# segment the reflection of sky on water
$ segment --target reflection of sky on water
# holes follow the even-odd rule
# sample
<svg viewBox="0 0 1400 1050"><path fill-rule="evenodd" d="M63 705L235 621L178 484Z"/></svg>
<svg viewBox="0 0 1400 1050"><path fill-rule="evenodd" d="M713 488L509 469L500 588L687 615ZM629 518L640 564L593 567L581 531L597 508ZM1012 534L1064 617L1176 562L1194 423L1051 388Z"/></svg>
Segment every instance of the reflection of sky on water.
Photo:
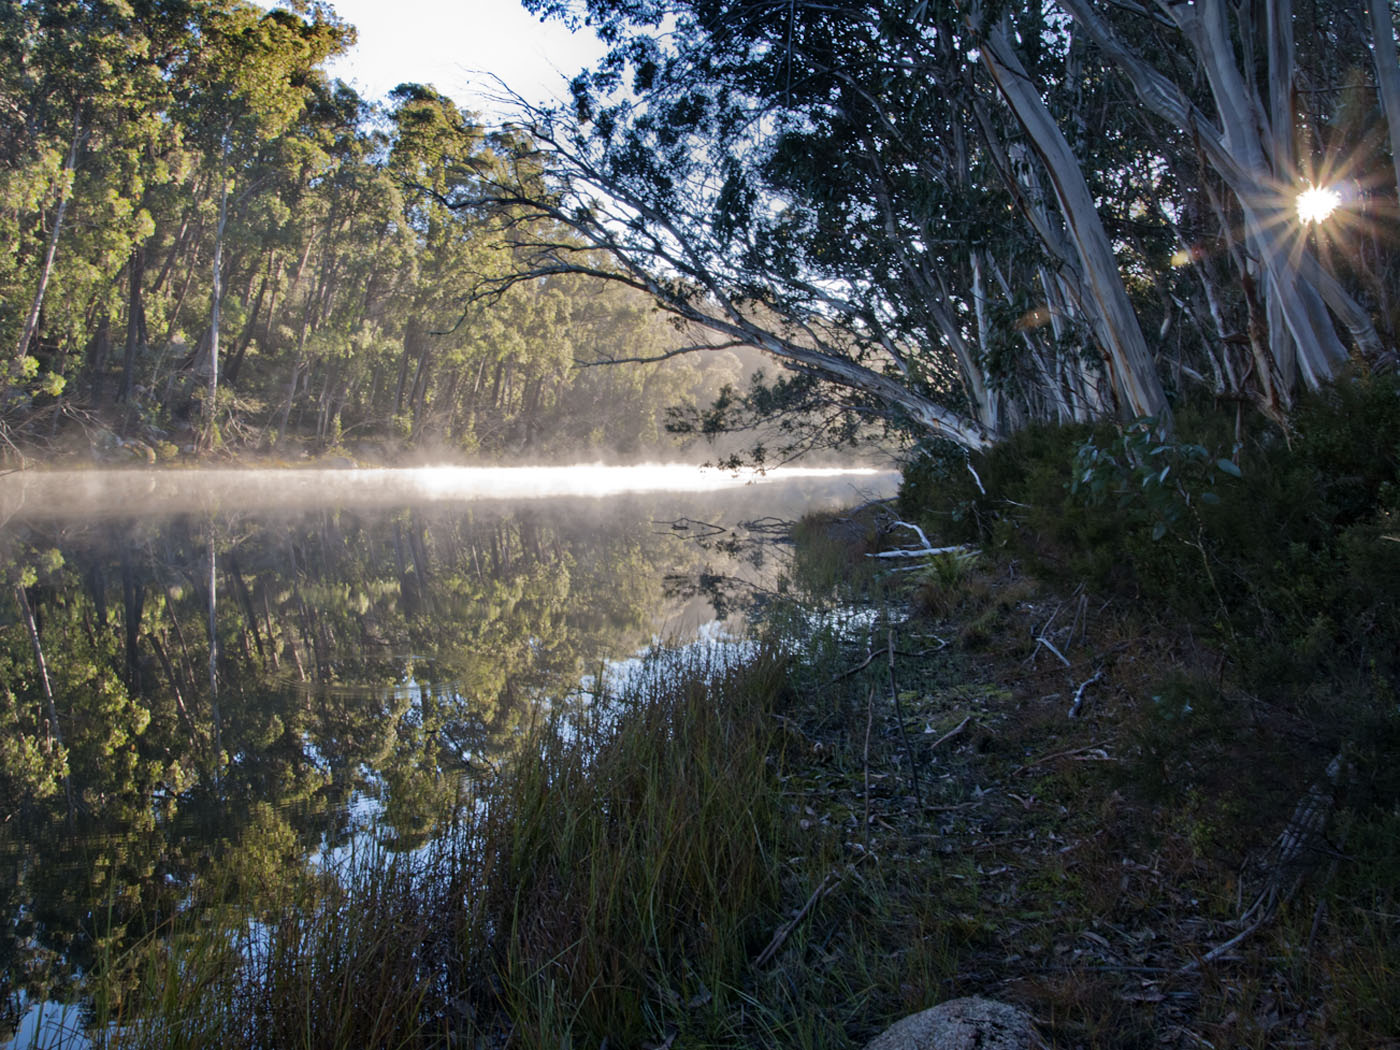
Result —
<svg viewBox="0 0 1400 1050"><path fill-rule="evenodd" d="M83 1032L83 1009L80 1005L52 1002L30 1003L22 991L19 998L22 1017L14 1038L0 1045L5 1050L82 1050L94 1044Z"/></svg>

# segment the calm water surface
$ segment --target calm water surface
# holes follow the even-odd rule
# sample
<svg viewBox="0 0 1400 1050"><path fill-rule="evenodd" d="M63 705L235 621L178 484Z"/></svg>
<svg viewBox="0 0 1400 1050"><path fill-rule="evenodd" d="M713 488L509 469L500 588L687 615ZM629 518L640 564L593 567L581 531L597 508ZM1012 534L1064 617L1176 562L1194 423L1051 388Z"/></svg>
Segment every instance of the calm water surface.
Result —
<svg viewBox="0 0 1400 1050"><path fill-rule="evenodd" d="M586 685L657 640L681 643L735 629L741 609L779 579L783 550L772 542L780 524L808 510L890 494L894 475L774 472L756 481L688 468L571 467L511 470L94 472L0 476L0 1044L31 1004L68 997L80 976L187 900L190 885L213 870L253 880L270 866L306 864L368 834L388 850L421 846L449 818L472 771L504 762L523 730L553 704L586 701Z"/></svg>

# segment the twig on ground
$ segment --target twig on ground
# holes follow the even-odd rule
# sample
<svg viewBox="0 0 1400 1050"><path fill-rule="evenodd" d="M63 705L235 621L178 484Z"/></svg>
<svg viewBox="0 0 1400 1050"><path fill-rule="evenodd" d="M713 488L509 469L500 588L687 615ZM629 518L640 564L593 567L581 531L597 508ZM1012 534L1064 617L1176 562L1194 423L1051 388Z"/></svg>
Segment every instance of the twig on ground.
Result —
<svg viewBox="0 0 1400 1050"><path fill-rule="evenodd" d="M914 793L917 802L922 808L923 800L916 759L909 741L900 697L895 677L894 657L895 653L894 630L891 626L888 633L887 651L889 655L888 667L889 687L894 701L897 724L909 764Z"/></svg>
<svg viewBox="0 0 1400 1050"><path fill-rule="evenodd" d="M1072 704L1067 714L1067 718L1076 718L1081 710L1084 692L1087 687L1102 678L1103 672L1101 668L1090 678L1079 684L1075 692Z"/></svg>
<svg viewBox="0 0 1400 1050"><path fill-rule="evenodd" d="M838 871L833 871L828 873L794 917L778 929L766 947L752 963L755 968L762 967L772 960L795 929L808 915L819 901L833 890L845 873Z"/></svg>
<svg viewBox="0 0 1400 1050"><path fill-rule="evenodd" d="M1070 660L1050 641L1042 635L1038 635L1036 641L1047 648L1067 667L1072 666Z"/></svg>
<svg viewBox="0 0 1400 1050"><path fill-rule="evenodd" d="M868 690L867 703L867 721L865 731L863 758L864 796L864 817L862 827L864 851L869 854L870 800L870 780L869 757L870 740L873 723L873 704L875 689L872 684Z"/></svg>
<svg viewBox="0 0 1400 1050"><path fill-rule="evenodd" d="M901 651L896 651L896 655L909 658L918 658L934 654L943 650L949 644L946 640L934 635L935 640L939 642L938 646L923 649L913 652Z"/></svg>

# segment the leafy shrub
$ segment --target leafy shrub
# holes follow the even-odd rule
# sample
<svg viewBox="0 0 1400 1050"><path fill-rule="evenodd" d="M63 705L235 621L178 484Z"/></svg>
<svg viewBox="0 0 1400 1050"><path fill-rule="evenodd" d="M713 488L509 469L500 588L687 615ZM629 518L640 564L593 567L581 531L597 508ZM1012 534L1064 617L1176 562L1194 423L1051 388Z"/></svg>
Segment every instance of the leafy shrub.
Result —
<svg viewBox="0 0 1400 1050"><path fill-rule="evenodd" d="M1367 752L1357 768L1389 798L1400 793L1380 785L1387 764L1377 743L1400 737L1400 379L1358 374L1301 400L1286 431L1267 423L1240 440L1231 415L1210 406L1185 405L1178 413L1175 439L1159 440L1150 420L1122 426L1031 428L972 458L987 493L979 493L968 471L952 469L953 457L928 452L913 466L902 493L904 510L949 535L1003 551L1043 578L1131 598L1139 615L1181 623L1222 652L1232 688L1270 704L1279 717L1295 719L1315 759L1345 746ZM1206 722L1198 715L1178 725L1162 718L1146 748L1165 758L1172 739L1188 753L1203 743L1192 735Z"/></svg>

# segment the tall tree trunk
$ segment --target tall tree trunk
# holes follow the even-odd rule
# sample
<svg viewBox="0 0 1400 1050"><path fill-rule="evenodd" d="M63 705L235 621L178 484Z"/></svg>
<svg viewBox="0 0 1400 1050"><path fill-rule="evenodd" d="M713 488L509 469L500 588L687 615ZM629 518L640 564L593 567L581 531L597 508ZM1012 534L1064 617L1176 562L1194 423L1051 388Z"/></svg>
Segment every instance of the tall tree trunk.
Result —
<svg viewBox="0 0 1400 1050"><path fill-rule="evenodd" d="M222 260L224 236L226 231L229 178L226 169L230 148L230 130L226 128L221 145L220 168L221 180L219 214L213 250L210 329L209 338L207 398L205 408L205 431L201 441L205 449L212 449L217 442L217 400L219 373L219 335L221 304L223 289Z"/></svg>
<svg viewBox="0 0 1400 1050"><path fill-rule="evenodd" d="M72 140L58 180L59 197L35 293L18 341L15 356L15 365L26 355L31 340L37 328L53 267L60 235L71 196L72 181L83 136L83 130L79 114L75 113Z"/></svg>
<svg viewBox="0 0 1400 1050"><path fill-rule="evenodd" d="M419 439L425 421L426 407L426 397L431 371L431 344L425 333L419 333L418 357L410 397L410 409L412 421L411 437L415 440Z"/></svg>
<svg viewBox="0 0 1400 1050"><path fill-rule="evenodd" d="M394 416L398 415L403 411L405 394L408 381L408 373L410 361L414 360L416 355L418 334L420 327L416 316L410 318L405 324L402 340L403 345L400 360L394 398Z"/></svg>
<svg viewBox="0 0 1400 1050"><path fill-rule="evenodd" d="M269 283L269 276L264 272L253 304L249 310L246 323L236 342L224 371L224 383L231 388L236 382L247 350L250 345L256 331L257 321L265 299Z"/></svg>
<svg viewBox="0 0 1400 1050"><path fill-rule="evenodd" d="M299 382L306 364L306 342L312 325L311 305L307 303L299 331L296 352L288 379L286 392L276 420L274 444L278 443L285 437Z"/></svg>
<svg viewBox="0 0 1400 1050"><path fill-rule="evenodd" d="M1400 216L1400 58L1397 53L1394 25L1389 0L1369 0L1368 4L1372 34L1372 50L1382 107L1387 123L1396 182L1397 202L1395 215Z"/></svg>
<svg viewBox="0 0 1400 1050"><path fill-rule="evenodd" d="M105 311L99 316L97 328L90 345L87 364L91 400L95 403L99 403L103 397L105 372L109 361L111 348L111 325L109 316Z"/></svg>
<svg viewBox="0 0 1400 1050"><path fill-rule="evenodd" d="M130 401L134 393L137 353L144 343L145 323L142 287L145 265L145 246L138 246L133 251L128 261L129 277L127 326L124 350L122 386L119 395L120 401Z"/></svg>
<svg viewBox="0 0 1400 1050"><path fill-rule="evenodd" d="M1271 299L1291 337L1283 347L1271 347L1285 395L1298 375L1311 387L1329 378L1348 355L1336 334L1328 308L1345 324L1362 353L1377 353L1381 343L1367 314L1335 280L1313 280L1322 271L1299 236L1291 214L1292 201L1279 191L1264 146L1263 134L1276 141L1268 118L1238 66L1224 0L1165 5L1205 74L1215 105L1218 123L1210 120L1179 87L1122 42L1086 0L1061 0L1065 9L1128 78L1142 103L1198 144L1204 158L1237 198L1244 216L1245 238L1250 254L1258 260L1258 272L1267 307ZM1267 13L1276 28L1292 22L1291 0L1274 0ZM1292 80L1282 69L1274 79L1279 85ZM1292 55L1280 52L1273 57L1290 66Z"/></svg>

